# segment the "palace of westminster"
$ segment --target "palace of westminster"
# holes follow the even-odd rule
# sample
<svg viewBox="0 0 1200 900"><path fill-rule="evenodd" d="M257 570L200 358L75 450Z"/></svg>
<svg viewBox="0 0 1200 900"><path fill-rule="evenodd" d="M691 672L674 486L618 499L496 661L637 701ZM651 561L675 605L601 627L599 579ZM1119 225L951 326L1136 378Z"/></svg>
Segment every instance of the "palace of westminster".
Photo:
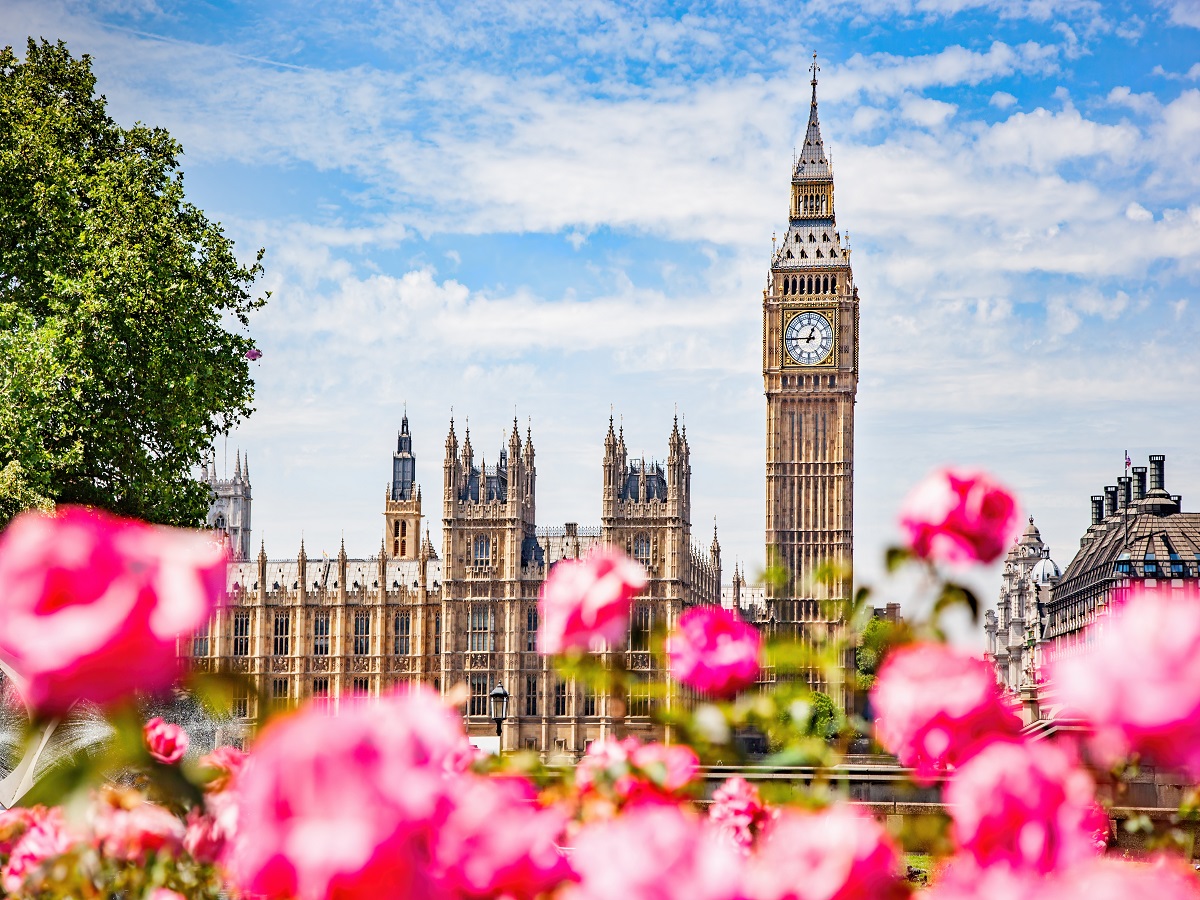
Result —
<svg viewBox="0 0 1200 900"><path fill-rule="evenodd" d="M717 529L707 550L692 544L690 444L676 420L669 431L665 464L628 456L624 435L610 419L598 472L603 498L599 525L539 526L536 521L536 467L532 432L521 435L516 422L492 465L476 455L467 429L461 440L450 420L443 463L440 549L428 538L407 415L401 423L384 507L380 550L369 558L309 558L302 541L294 558L268 559L264 548L252 556L250 467L239 456L230 480L203 469L213 495L208 525L226 534L232 551L227 602L204 630L182 643L181 652L197 670L224 669L249 675L256 689L236 698L229 740L243 740L257 714L256 703L315 702L331 710L419 680L444 693L460 683L468 688L464 719L471 736L495 734L486 697L498 683L511 695L500 746L576 756L618 724L605 698L558 674L536 647L539 589L555 562L582 557L596 544L617 546L646 566L651 582L636 600L625 653L632 684L619 727L646 738L662 735L654 705L680 702L677 689L662 696L649 686L665 679L650 636L666 632L689 605L725 603L769 632L808 636L839 633L825 600L849 596L849 581L814 586L811 575L826 560L852 564L854 411L858 380L859 296L835 219L834 180L818 122L814 58L810 111L804 141L792 171L787 232L775 246L762 302L763 370L766 405L766 552L789 572L787 583L749 587L738 570L724 589ZM1161 457L1153 457L1150 486L1142 469L1093 502L1093 523L1065 574L1055 565L1032 524L1008 556L998 610L987 615L988 652L1002 682L1025 698L1036 691L1036 665L1076 644L1082 629L1133 581L1194 589L1200 582L1200 514L1181 514L1179 497L1166 494ZM814 668L809 683L844 705L852 700Z"/></svg>

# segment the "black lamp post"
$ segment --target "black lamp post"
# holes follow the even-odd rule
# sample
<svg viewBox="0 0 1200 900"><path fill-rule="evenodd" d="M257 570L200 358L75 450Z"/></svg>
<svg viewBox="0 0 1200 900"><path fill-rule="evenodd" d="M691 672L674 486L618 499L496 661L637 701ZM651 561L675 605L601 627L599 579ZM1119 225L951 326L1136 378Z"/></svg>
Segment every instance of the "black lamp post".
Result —
<svg viewBox="0 0 1200 900"><path fill-rule="evenodd" d="M501 736L502 725L508 714L508 708L509 694L499 681L489 694L490 717L496 722L496 736Z"/></svg>

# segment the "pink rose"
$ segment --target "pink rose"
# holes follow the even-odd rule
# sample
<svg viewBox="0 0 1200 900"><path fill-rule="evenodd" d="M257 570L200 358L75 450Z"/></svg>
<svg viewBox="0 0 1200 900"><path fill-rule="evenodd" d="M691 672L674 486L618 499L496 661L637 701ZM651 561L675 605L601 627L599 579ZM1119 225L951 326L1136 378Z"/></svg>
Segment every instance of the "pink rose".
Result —
<svg viewBox="0 0 1200 900"><path fill-rule="evenodd" d="M996 683L992 669L984 661L941 644L921 643L901 647L891 652L883 663L871 692L871 703L877 715L876 730L879 742L904 765L914 767L914 779L929 784L939 771L962 764L974 753L999 736L1020 734L1021 722Z"/></svg>
<svg viewBox="0 0 1200 900"><path fill-rule="evenodd" d="M76 845L77 841L67 828L59 808L47 809L39 807L26 829L13 847L6 863L0 871L0 887L14 896L20 891L25 880L45 862L68 852Z"/></svg>
<svg viewBox="0 0 1200 900"><path fill-rule="evenodd" d="M1159 857L1145 862L1126 861L1107 858L1096 858L1063 874L1057 893L1048 896L1069 898L1067 900L1128 900L1132 898L1152 898L1156 900L1196 900L1200 895L1196 874L1178 858Z"/></svg>
<svg viewBox="0 0 1200 900"><path fill-rule="evenodd" d="M1186 772L1192 779L1200 779L1200 606L1194 597L1178 597L1148 591L1132 593L1124 603L1114 606L1109 616L1090 628L1078 654L1051 664L1050 679L1066 709L1088 720L1094 731L1092 746L1108 762L1135 752L1162 766Z"/></svg>
<svg viewBox="0 0 1200 900"><path fill-rule="evenodd" d="M167 723L159 717L155 717L144 724L143 735L146 746L151 756L158 761L168 765L178 763L186 754L189 744L188 733L178 725Z"/></svg>
<svg viewBox="0 0 1200 900"><path fill-rule="evenodd" d="M671 796L684 791L699 774L699 758L690 746L679 744L666 745L654 742L632 748L629 758L632 765L643 777L635 780L628 787L626 793L632 799L642 799L648 794Z"/></svg>
<svg viewBox="0 0 1200 900"><path fill-rule="evenodd" d="M336 896L343 900L389 896L444 896L430 868L435 835L452 802L452 780L461 777L451 768L451 760L461 755L466 742L460 718L424 687L387 697L373 706L360 705L343 711L335 722L311 706L273 723L262 733L237 781L238 834L225 860L240 888L250 893L307 900Z"/></svg>
<svg viewBox="0 0 1200 900"><path fill-rule="evenodd" d="M111 859L127 862L144 862L150 854L175 853L181 848L185 833L184 823L164 807L145 801L138 793L106 791L97 799L91 811L91 833L93 842L103 855Z"/></svg>
<svg viewBox="0 0 1200 900"><path fill-rule="evenodd" d="M564 809L539 807L535 787L523 778L505 777L485 777L470 775L454 780L452 805L438 829L433 855L439 881L458 897L504 897L527 900L548 892L574 875L559 844L569 816Z"/></svg>
<svg viewBox="0 0 1200 900"><path fill-rule="evenodd" d="M762 643L758 630L745 622L735 613L718 606L697 606L682 612L676 628L667 639L667 653L672 677L704 694L720 698L728 698L754 684L758 676Z"/></svg>
<svg viewBox="0 0 1200 900"><path fill-rule="evenodd" d="M0 537L0 584L5 585L0 606L0 655L28 682L27 701L44 713L62 713L80 698L107 705L138 690L153 691L170 686L178 674L176 639L206 622L224 589L225 557L222 550L199 532L155 527L78 507L62 507L54 517L30 511L16 518Z"/></svg>
<svg viewBox="0 0 1200 900"><path fill-rule="evenodd" d="M217 793L227 790L234 785L237 775L245 764L246 754L237 748L229 746L219 746L199 760L200 767L213 776L204 786L206 792Z"/></svg>
<svg viewBox="0 0 1200 900"><path fill-rule="evenodd" d="M624 640L628 631L632 598L648 584L645 569L616 548L596 546L583 560L563 560L554 564L542 587L540 601L539 653L560 654L573 649L596 650L605 643L616 645Z"/></svg>
<svg viewBox="0 0 1200 900"><path fill-rule="evenodd" d="M741 860L736 851L702 820L689 811L673 805L639 805L614 818L596 820L585 825L576 835L571 859L581 881L560 893L565 900L734 900L741 897Z"/></svg>
<svg viewBox="0 0 1200 900"><path fill-rule="evenodd" d="M727 780L713 792L711 805L708 810L709 819L742 853L748 853L753 845L757 836L771 819L772 812L762 800L756 787L740 776L735 776Z"/></svg>
<svg viewBox="0 0 1200 900"><path fill-rule="evenodd" d="M0 810L0 858L7 857L25 832L47 814L47 808L41 805L30 808L17 807L6 810Z"/></svg>
<svg viewBox="0 0 1200 900"><path fill-rule="evenodd" d="M230 790L206 795L203 809L194 806L189 812L185 823L186 829L183 840L183 847L193 858L202 863L213 863L221 858L227 846L235 839L237 831L237 807L236 796Z"/></svg>
<svg viewBox="0 0 1200 900"><path fill-rule="evenodd" d="M944 469L933 473L915 487L902 504L899 523L907 533L909 546L916 555L922 558L953 563L976 562L991 563L1002 555L1017 535L1020 517L1013 495L984 473Z"/></svg>
<svg viewBox="0 0 1200 900"><path fill-rule="evenodd" d="M816 813L782 809L760 839L758 850L749 860L746 883L748 896L756 900L885 900L904 896L907 890L898 877L901 856L879 824L843 803Z"/></svg>
<svg viewBox="0 0 1200 900"><path fill-rule="evenodd" d="M1195 873L1177 858L1160 857L1147 861L1120 860L1112 858L1093 858L1062 872L1041 874L1029 869L1016 869L1000 863L981 869L971 858L956 857L938 875L932 887L920 896L926 900L1129 900L1133 898L1152 898L1156 900L1195 900L1200 894Z"/></svg>
<svg viewBox="0 0 1200 900"><path fill-rule="evenodd" d="M998 863L1030 868L1041 873L1060 870L1099 855L1095 839L1098 812L1093 779L1077 765L1073 755L1061 747L1044 742L1026 744L1003 740L994 742L975 755L954 774L944 794L953 822L953 834L959 846L973 855L982 867Z"/></svg>

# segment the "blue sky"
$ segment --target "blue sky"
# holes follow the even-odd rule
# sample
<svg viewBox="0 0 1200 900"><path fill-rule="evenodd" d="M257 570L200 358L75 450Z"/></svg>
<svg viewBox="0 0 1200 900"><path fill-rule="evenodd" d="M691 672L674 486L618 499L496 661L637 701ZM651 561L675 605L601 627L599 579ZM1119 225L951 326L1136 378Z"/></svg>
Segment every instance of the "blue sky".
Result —
<svg viewBox="0 0 1200 900"><path fill-rule="evenodd" d="M622 418L631 451L662 458L676 408L693 445L693 534L704 546L717 516L728 574L736 557L753 572L762 563L764 423L760 352L761 302L773 232L785 230L791 154L807 120L810 53L821 53L821 127L835 167L839 229L850 234L862 307L861 381L857 407L856 554L862 579L875 581L902 494L931 467L947 462L987 468L1016 489L1064 566L1087 522L1088 496L1119 476L1124 454L1167 453L1168 487L1194 509L1200 488L1200 308L1200 1L1141 2L898 0L679 3L547 2L184 2L180 0L6 0L0 40L21 46L28 34L64 39L75 53L89 53L114 117L166 126L183 144L189 198L225 227L247 259L262 245L272 301L251 323L259 345L257 412L228 442L251 455L255 528L272 556L293 555L299 541L366 556L378 547L393 438L406 403L436 541L443 448L451 407L460 428L469 416L474 446L493 459L514 414L532 425L539 472L538 523L599 522L601 448L610 408ZM976 580L990 594L999 583L994 570Z"/></svg>

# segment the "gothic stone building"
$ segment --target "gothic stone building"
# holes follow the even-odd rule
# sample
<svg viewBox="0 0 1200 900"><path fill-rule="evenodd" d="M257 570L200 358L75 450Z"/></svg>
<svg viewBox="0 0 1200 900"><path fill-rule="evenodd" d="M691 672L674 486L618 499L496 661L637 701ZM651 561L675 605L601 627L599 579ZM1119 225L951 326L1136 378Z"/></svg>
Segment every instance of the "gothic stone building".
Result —
<svg viewBox="0 0 1200 900"><path fill-rule="evenodd" d="M580 558L595 544L617 545L647 566L651 583L636 601L629 640L621 650L633 681L624 726L646 738L663 736L651 718L655 703L681 702L677 690L658 698L648 688L649 681L665 679L650 651L650 632L669 628L687 605L720 603L720 549L715 535L707 553L692 546L690 514L690 448L677 422L669 435L666 464L628 457L623 436L609 425L602 468L601 525L540 528L536 525L536 465L531 432L521 438L516 424L493 464L475 458L468 429L460 445L451 421L443 467L442 549L440 555L421 531L421 501L408 423L404 417L384 505L384 534L377 556L349 559L343 546L336 557L308 558L303 541L295 559L269 559L262 548L256 561L234 561L228 571L228 604L182 649L194 668L230 670L248 675L257 689L236 697L231 739L245 738L260 700L283 704L311 701L333 710L412 682L423 682L444 693L459 683L467 686L466 724L471 735L494 734L486 694L499 682L510 692L509 714L501 746L576 755L615 727L606 699L558 676L536 647L538 593L549 570L558 560Z"/></svg>
<svg viewBox="0 0 1200 900"><path fill-rule="evenodd" d="M1130 473L1091 498L1091 521L1072 560L1060 574L1032 523L1006 558L1004 582L997 611L987 613L988 657L995 663L999 682L1022 697L1028 721L1042 720L1042 728L1051 727L1056 715L1053 685L1044 679L1046 664L1078 652L1095 638L1109 614L1135 590L1165 592L1200 598L1200 513L1182 512L1182 498L1165 490L1165 455L1150 455L1148 467L1131 467Z"/></svg>

